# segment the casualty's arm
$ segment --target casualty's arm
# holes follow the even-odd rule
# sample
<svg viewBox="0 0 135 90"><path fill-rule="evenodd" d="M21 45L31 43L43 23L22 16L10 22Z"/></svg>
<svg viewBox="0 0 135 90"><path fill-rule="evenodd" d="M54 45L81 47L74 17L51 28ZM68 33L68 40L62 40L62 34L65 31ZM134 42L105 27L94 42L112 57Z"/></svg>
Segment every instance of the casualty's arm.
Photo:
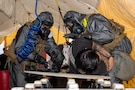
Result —
<svg viewBox="0 0 135 90"><path fill-rule="evenodd" d="M114 64L114 59L109 52L105 50L102 46L97 44L94 42L93 41L93 45L92 48L97 51L102 55L108 59L108 70L111 70Z"/></svg>

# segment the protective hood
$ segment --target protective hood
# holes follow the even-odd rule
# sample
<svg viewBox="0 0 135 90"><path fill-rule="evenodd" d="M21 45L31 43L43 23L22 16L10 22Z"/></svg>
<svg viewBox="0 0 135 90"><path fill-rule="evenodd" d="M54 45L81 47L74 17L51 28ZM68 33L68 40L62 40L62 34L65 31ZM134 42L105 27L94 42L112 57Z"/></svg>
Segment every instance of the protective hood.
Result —
<svg viewBox="0 0 135 90"><path fill-rule="evenodd" d="M47 12L42 12L39 14L40 20L41 18L42 24L44 24L46 26L51 26L49 27L53 26L54 21L53 18L52 14L50 12L46 11ZM39 22L38 17L34 22L35 25L39 25Z"/></svg>
<svg viewBox="0 0 135 90"><path fill-rule="evenodd" d="M54 23L52 14L49 12L41 12L39 16L40 16L41 20L42 20L44 25L48 26L52 26L53 24Z"/></svg>
<svg viewBox="0 0 135 90"><path fill-rule="evenodd" d="M79 34L83 32L84 30L84 28L81 22L84 17L85 16L87 15L83 14L73 11L69 11L64 15L64 19L63 20L65 24L65 26L70 26L68 27L71 33L75 33Z"/></svg>
<svg viewBox="0 0 135 90"><path fill-rule="evenodd" d="M78 22L82 22L81 21L86 15L87 14L82 14L78 12L74 11L70 11L66 12L66 14L64 16L63 20L66 25L68 21L69 22L75 20Z"/></svg>

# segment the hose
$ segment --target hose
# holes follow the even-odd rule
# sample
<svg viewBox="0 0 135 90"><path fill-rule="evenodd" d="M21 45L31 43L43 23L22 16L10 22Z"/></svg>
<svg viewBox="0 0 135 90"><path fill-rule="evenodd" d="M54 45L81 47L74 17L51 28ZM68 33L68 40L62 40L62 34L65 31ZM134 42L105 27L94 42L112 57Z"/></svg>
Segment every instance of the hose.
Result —
<svg viewBox="0 0 135 90"><path fill-rule="evenodd" d="M30 25L30 30L29 30L25 41L23 45L19 50L17 53L17 59L20 64L21 62L28 59L28 55L33 51L35 46L38 42L39 38L40 40L40 35L39 37L38 33L42 24L42 21L37 13L37 10L38 0L36 0L35 10L35 14L38 20L39 20L39 24L40 25L36 26L33 24ZM23 58L21 59L21 61L19 57Z"/></svg>

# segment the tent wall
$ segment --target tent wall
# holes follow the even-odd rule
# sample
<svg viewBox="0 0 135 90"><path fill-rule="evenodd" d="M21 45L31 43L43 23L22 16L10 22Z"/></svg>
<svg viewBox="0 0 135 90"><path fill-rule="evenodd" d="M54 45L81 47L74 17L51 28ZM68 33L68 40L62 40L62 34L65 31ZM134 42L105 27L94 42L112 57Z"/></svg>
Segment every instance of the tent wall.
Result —
<svg viewBox="0 0 135 90"><path fill-rule="evenodd" d="M64 44L66 41L64 37L62 36L64 36L64 32L59 31L59 33L57 29L56 31L56 29L52 27L52 29L51 29L53 33L54 38L57 44Z"/></svg>
<svg viewBox="0 0 135 90"><path fill-rule="evenodd" d="M110 19L112 19L122 25L125 26L125 32L127 36L131 41L133 46L133 49L131 53L131 57L135 60L135 47L134 49L135 43L135 9L134 4L135 6L135 0L93 0L59 0L59 6L61 7L63 15L67 10L74 10L79 11L83 13L91 13L95 11L97 11L105 16ZM6 46L10 45L12 41L16 34L16 32L12 32L16 30L16 29L19 25L23 25L26 21L33 20L34 17L35 19L34 9L35 1L33 0L0 0L0 43L4 40L6 41L5 46ZM39 0L39 4L40 4L38 8L38 12L44 11L45 10L49 10L53 15L55 19L55 25L54 23L55 28L53 27L52 29L55 40L58 44L64 43L66 42L64 38L63 37L64 32L59 32L55 29L59 26L60 19L59 19L60 17L56 3L54 0ZM124 82L125 87L135 87L135 76L133 79L128 81L129 82ZM79 1L82 1L86 3L87 4L85 4ZM98 5L98 10L96 10L96 8ZM61 28L63 25L64 24L61 24Z"/></svg>
<svg viewBox="0 0 135 90"><path fill-rule="evenodd" d="M135 0L100 0L100 2L98 6L98 9L99 13L103 14L105 16L110 19L112 19L125 27L125 31L124 34L125 32L127 36L131 41L133 48L133 49L131 53L131 57L135 60L135 47L134 49L135 43L135 9L134 4L135 6ZM128 82L125 81L124 83L125 87L135 87L135 76L133 79L128 81Z"/></svg>
<svg viewBox="0 0 135 90"><path fill-rule="evenodd" d="M6 35L4 39L5 43L5 47L9 46L12 42L12 41L14 38L17 32L17 29L16 31L7 36Z"/></svg>

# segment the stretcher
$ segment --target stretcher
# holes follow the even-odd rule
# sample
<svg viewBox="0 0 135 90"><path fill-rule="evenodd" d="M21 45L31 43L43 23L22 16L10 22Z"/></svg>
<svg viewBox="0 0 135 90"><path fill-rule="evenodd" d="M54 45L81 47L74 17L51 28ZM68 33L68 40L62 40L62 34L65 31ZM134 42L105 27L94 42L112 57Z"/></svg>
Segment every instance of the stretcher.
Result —
<svg viewBox="0 0 135 90"><path fill-rule="evenodd" d="M64 73L48 72L34 71L23 71L26 73L39 75L48 76L60 77L71 78L85 79L109 79L112 78L108 76L96 75L90 75L78 74Z"/></svg>

